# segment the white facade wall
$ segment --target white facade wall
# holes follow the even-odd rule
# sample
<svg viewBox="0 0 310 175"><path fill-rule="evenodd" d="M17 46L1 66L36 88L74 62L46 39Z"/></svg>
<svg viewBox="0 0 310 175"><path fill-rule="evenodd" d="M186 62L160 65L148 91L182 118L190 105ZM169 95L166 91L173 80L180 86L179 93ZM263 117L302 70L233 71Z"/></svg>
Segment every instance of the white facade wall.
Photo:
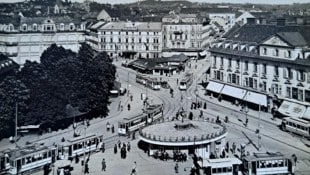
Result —
<svg viewBox="0 0 310 175"><path fill-rule="evenodd" d="M114 57L123 55L123 53L130 52L135 53L133 57L156 58L161 56L162 48L162 40L161 23L159 28L143 28L150 23L137 23L133 24L138 27L126 27L127 25L132 24L131 22L125 23L127 22L112 22L106 26L104 26L99 29L91 34L93 36L92 40L98 41L97 45L93 44L96 49L100 51L106 51L110 56ZM118 27L113 28L109 28L109 25L114 25ZM140 28L139 26L145 26ZM152 24L149 25L152 26Z"/></svg>
<svg viewBox="0 0 310 175"><path fill-rule="evenodd" d="M258 92L269 96L271 101L271 97L277 96L278 98L310 106L310 68L303 65L293 65L289 63L277 61L272 61L272 58L275 58L287 60L296 60L298 53L302 53L300 48L289 48L266 46L259 46L260 56L258 53L256 57L242 58L238 56L226 54L217 54L211 51L211 64L210 79L221 81L225 84L231 84L238 87ZM279 54L278 56L271 54L274 49L279 49ZM292 54L289 58L285 54L289 49ZM266 57L270 58L270 62L259 58L262 57ZM267 47L267 54L263 54L262 50ZM242 52L248 52L247 50Z"/></svg>

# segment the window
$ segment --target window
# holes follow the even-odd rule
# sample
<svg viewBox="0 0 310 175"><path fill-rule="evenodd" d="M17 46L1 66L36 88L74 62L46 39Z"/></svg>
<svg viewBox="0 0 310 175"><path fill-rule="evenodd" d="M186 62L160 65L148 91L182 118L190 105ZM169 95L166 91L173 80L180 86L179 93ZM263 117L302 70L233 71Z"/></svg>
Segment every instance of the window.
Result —
<svg viewBox="0 0 310 175"><path fill-rule="evenodd" d="M121 43L121 38L118 39L119 43Z"/></svg>
<svg viewBox="0 0 310 175"><path fill-rule="evenodd" d="M240 66L240 62L239 58L236 62L236 67L238 70Z"/></svg>
<svg viewBox="0 0 310 175"><path fill-rule="evenodd" d="M267 74L267 65L265 64L263 64L263 69L262 73L265 74Z"/></svg>
<svg viewBox="0 0 310 175"><path fill-rule="evenodd" d="M195 47L194 43L192 41L191 46L194 47Z"/></svg>
<svg viewBox="0 0 310 175"><path fill-rule="evenodd" d="M298 91L298 99L299 101L303 101L303 91L304 90L300 89Z"/></svg>
<svg viewBox="0 0 310 175"><path fill-rule="evenodd" d="M149 38L147 38L146 41L146 43L149 43Z"/></svg>
<svg viewBox="0 0 310 175"><path fill-rule="evenodd" d="M225 58L221 57L221 62L220 66L224 66L224 59Z"/></svg>
<svg viewBox="0 0 310 175"><path fill-rule="evenodd" d="M263 48L263 54L266 55L267 55L267 49L265 48Z"/></svg>
<svg viewBox="0 0 310 175"><path fill-rule="evenodd" d="M22 29L23 31L27 31L27 24L23 24Z"/></svg>
<svg viewBox="0 0 310 175"><path fill-rule="evenodd" d="M214 56L213 59L213 65L215 68L217 63L216 62L216 56Z"/></svg>
<svg viewBox="0 0 310 175"><path fill-rule="evenodd" d="M232 77L231 73L230 75L229 73L228 76L227 82L230 83L231 83Z"/></svg>
<svg viewBox="0 0 310 175"><path fill-rule="evenodd" d="M279 75L279 70L278 66L275 66L274 69L274 76L278 77Z"/></svg>
<svg viewBox="0 0 310 175"><path fill-rule="evenodd" d="M139 39L139 43L141 43L142 39L140 37Z"/></svg>
<svg viewBox="0 0 310 175"><path fill-rule="evenodd" d="M291 58L291 51L288 51L287 53L287 57L290 58Z"/></svg>
<svg viewBox="0 0 310 175"><path fill-rule="evenodd" d="M257 72L258 68L257 64L258 63L254 62L254 72Z"/></svg>
<svg viewBox="0 0 310 175"><path fill-rule="evenodd" d="M113 43L113 38L110 38L110 43Z"/></svg>
<svg viewBox="0 0 310 175"><path fill-rule="evenodd" d="M293 73L291 69L289 68L286 70L288 71L288 75L289 79L293 79Z"/></svg>
<svg viewBox="0 0 310 175"><path fill-rule="evenodd" d="M126 43L128 43L128 38L126 38Z"/></svg>
<svg viewBox="0 0 310 175"><path fill-rule="evenodd" d="M33 24L33 31L37 31L37 24Z"/></svg>
<svg viewBox="0 0 310 175"><path fill-rule="evenodd" d="M286 87L286 98L291 98L291 87Z"/></svg>
<svg viewBox="0 0 310 175"><path fill-rule="evenodd" d="M11 24L9 24L9 31L13 31L14 30L14 26Z"/></svg>
<svg viewBox="0 0 310 175"><path fill-rule="evenodd" d="M229 57L228 67L231 68L232 63L232 59L230 58Z"/></svg>
<svg viewBox="0 0 310 175"><path fill-rule="evenodd" d="M279 50L277 49L275 49L274 56L279 56Z"/></svg>
<svg viewBox="0 0 310 175"><path fill-rule="evenodd" d="M70 26L70 30L74 30L75 27L73 23L71 23Z"/></svg>
<svg viewBox="0 0 310 175"><path fill-rule="evenodd" d="M244 71L248 71L248 61L245 61L245 64Z"/></svg>

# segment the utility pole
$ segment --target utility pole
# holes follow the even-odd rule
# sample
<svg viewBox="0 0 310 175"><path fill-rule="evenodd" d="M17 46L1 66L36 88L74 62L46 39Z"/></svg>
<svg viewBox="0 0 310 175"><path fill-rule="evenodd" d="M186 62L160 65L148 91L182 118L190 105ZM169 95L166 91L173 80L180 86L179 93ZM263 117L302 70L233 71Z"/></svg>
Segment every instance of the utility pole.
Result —
<svg viewBox="0 0 310 175"><path fill-rule="evenodd" d="M127 95L129 98L129 71L128 71L127 84Z"/></svg>
<svg viewBox="0 0 310 175"><path fill-rule="evenodd" d="M260 128L261 116L260 118L261 106L259 103L259 116L258 129L258 148L260 151L261 147L261 141Z"/></svg>
<svg viewBox="0 0 310 175"><path fill-rule="evenodd" d="M84 165L82 169L83 172L83 169L85 173L86 166L86 162L85 158L86 154L85 155L86 147L86 139L85 141L86 137L86 123L84 118L84 140L83 145L84 143L83 148L84 148L83 151L83 155Z"/></svg>

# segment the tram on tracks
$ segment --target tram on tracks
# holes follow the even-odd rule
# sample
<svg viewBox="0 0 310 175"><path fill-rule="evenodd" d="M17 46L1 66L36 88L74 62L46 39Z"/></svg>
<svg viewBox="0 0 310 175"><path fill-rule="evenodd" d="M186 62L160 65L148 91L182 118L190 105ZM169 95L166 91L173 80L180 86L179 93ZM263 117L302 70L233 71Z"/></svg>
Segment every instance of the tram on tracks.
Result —
<svg viewBox="0 0 310 175"><path fill-rule="evenodd" d="M103 140L103 135L90 134L92 135L81 136L66 140L61 144L58 145L58 159L67 159L72 160L74 157L79 156L93 152L101 151L99 150L102 148Z"/></svg>
<svg viewBox="0 0 310 175"><path fill-rule="evenodd" d="M143 127L147 125L149 125L156 121L161 120L159 119L163 118L163 105L159 104L155 104L157 105L152 105L148 106L144 111L143 109L143 113L134 116L123 118L123 120L119 122L118 123L118 134L121 135L126 135L130 134L130 133L138 130Z"/></svg>
<svg viewBox="0 0 310 175"><path fill-rule="evenodd" d="M300 135L309 139L310 139L310 121L301 118L287 117L282 120L281 127L284 131L290 132L295 134Z"/></svg>
<svg viewBox="0 0 310 175"><path fill-rule="evenodd" d="M237 175L241 173L241 169L240 167L242 163L242 161L237 158L221 158L219 159L205 159L202 161L198 162L198 163L202 168L204 172L204 174L213 175L224 175L222 174L229 175Z"/></svg>
<svg viewBox="0 0 310 175"><path fill-rule="evenodd" d="M14 149L9 149L4 151L0 153L0 174L9 174L13 175L22 174L32 174L33 172L41 170L44 166L48 165L48 166L52 163L54 163L56 159L57 150L57 146L45 146L36 144L34 145L28 145L24 147L18 147Z"/></svg>
<svg viewBox="0 0 310 175"><path fill-rule="evenodd" d="M193 82L193 77L194 79L193 73L188 72L184 75L186 76L180 81L179 89L182 90L187 90L191 85Z"/></svg>
<svg viewBox="0 0 310 175"><path fill-rule="evenodd" d="M266 152L268 153L254 153L253 156L248 156L243 159L243 174L248 175L259 175L278 174L290 174L294 173L294 167L290 158L285 157L284 155L278 152L276 153L270 153Z"/></svg>
<svg viewBox="0 0 310 175"><path fill-rule="evenodd" d="M146 86L147 87L154 90L160 90L161 86L160 80L159 82L157 79L158 78L152 78L145 75L140 74L136 74L136 82Z"/></svg>

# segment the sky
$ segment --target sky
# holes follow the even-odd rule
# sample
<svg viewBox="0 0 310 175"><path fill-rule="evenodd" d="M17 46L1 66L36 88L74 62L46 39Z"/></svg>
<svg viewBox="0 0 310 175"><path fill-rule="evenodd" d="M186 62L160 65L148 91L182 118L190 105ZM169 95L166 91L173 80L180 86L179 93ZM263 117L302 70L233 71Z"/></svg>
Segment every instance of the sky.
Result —
<svg viewBox="0 0 310 175"><path fill-rule="evenodd" d="M310 3L310 0L254 0L256 1L252 0L190 0L189 1L193 2L197 2L216 3L226 2L233 3L250 3L267 4L283 4L302 3ZM126 3L136 2L139 0L93 0L102 3L112 3L110 4ZM0 0L0 2L20 2L24 0L22 0ZM70 0L73 2L77 1L78 2L82 2L85 0Z"/></svg>

